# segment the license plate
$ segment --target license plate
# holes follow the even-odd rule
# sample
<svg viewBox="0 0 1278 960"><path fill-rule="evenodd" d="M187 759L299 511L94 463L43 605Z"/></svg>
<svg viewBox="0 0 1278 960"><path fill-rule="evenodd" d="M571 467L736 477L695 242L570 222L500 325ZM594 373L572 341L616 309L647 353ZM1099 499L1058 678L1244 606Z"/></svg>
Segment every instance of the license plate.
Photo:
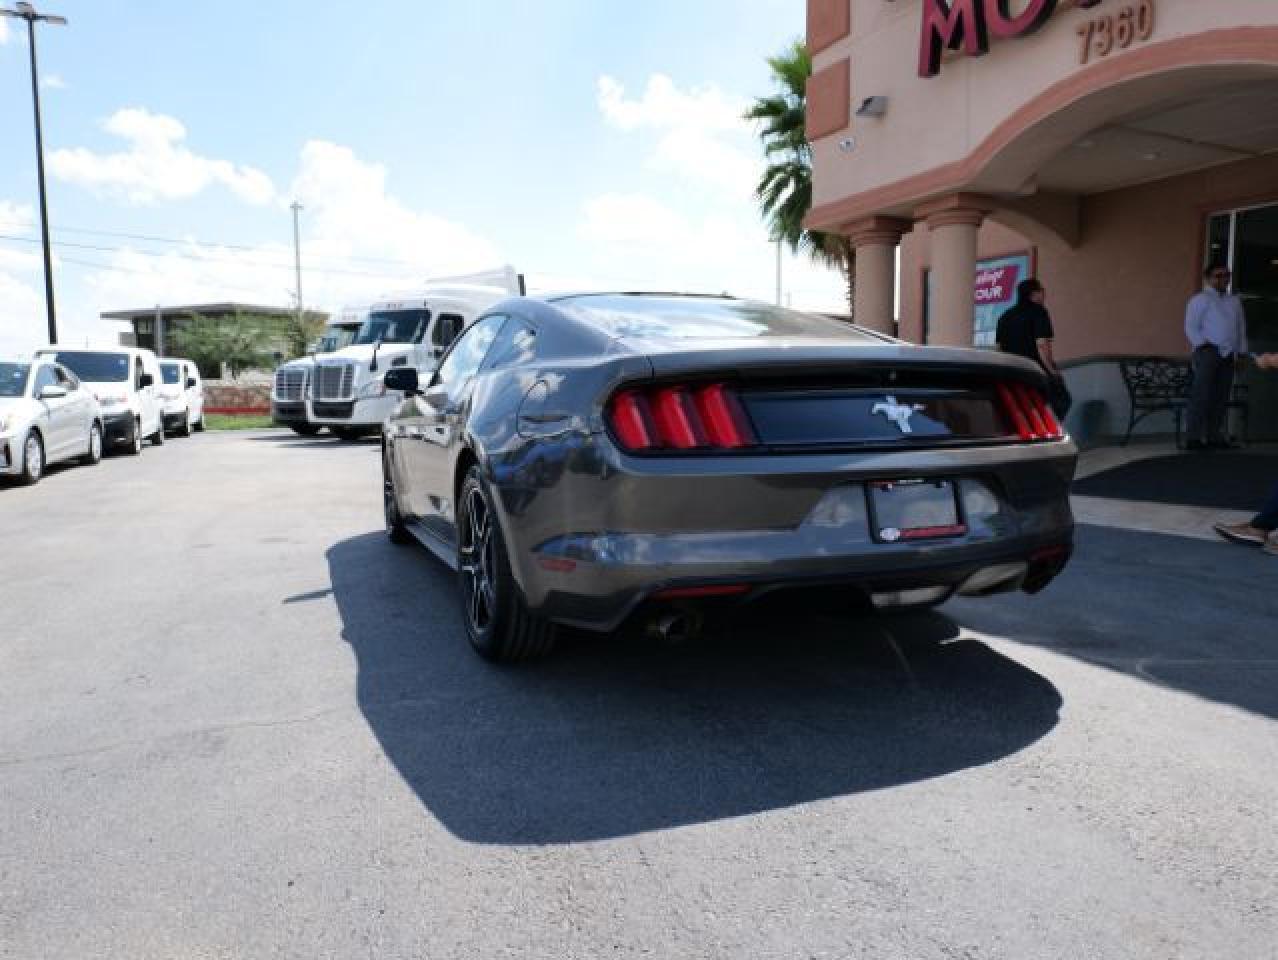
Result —
<svg viewBox="0 0 1278 960"><path fill-rule="evenodd" d="M872 529L876 540L883 543L950 538L962 536L967 533L966 525L961 522L956 489L953 480L903 479L887 481L873 481L867 484Z"/></svg>

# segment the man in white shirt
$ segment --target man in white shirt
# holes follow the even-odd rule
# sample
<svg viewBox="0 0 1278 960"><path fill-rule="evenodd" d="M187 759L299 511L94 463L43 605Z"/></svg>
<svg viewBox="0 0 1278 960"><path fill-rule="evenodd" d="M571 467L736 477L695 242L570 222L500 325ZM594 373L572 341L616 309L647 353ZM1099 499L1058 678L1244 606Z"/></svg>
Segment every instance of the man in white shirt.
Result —
<svg viewBox="0 0 1278 960"><path fill-rule="evenodd" d="M1205 272L1206 286L1188 302L1184 328L1192 349L1193 382L1188 411L1187 445L1190 450L1221 449L1231 446L1224 434L1227 406L1231 397L1236 367L1248 353L1245 315L1239 298L1229 293L1232 274L1224 265L1212 265Z"/></svg>

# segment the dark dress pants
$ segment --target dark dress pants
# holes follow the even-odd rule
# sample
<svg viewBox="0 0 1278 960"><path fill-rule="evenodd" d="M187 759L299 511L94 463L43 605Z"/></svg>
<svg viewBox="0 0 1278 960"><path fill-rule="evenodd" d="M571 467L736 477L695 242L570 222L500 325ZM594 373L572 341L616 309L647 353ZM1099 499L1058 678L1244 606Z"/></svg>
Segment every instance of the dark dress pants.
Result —
<svg viewBox="0 0 1278 960"><path fill-rule="evenodd" d="M1252 526L1270 532L1278 530L1278 486L1276 486L1258 515L1252 521Z"/></svg>
<svg viewBox="0 0 1278 960"><path fill-rule="evenodd" d="M1215 346L1207 345L1196 349L1191 358L1193 378L1187 421L1187 439L1191 444L1204 442L1215 443L1223 442L1226 416L1234 380L1234 357L1223 357Z"/></svg>

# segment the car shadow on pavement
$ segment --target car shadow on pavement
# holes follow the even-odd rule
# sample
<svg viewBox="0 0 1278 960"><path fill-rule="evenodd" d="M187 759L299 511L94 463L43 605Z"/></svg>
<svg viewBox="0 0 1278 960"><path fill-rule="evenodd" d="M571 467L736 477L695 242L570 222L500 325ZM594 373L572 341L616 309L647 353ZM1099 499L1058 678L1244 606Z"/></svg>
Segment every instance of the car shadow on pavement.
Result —
<svg viewBox="0 0 1278 960"><path fill-rule="evenodd" d="M719 633L683 647L666 647L635 637L573 637L546 663L501 668L483 662L467 647L451 573L422 550L394 547L378 532L343 540L328 551L331 580L346 639L356 655L358 704L386 754L429 811L457 836L471 842L542 844L593 840L732 817L937 777L1004 758L1035 742L1055 727L1062 699L1048 680L975 641L960 639L952 622L936 614L896 619L887 625L910 669L903 667L880 621L792 623Z"/></svg>
<svg viewBox="0 0 1278 960"><path fill-rule="evenodd" d="M1161 534L1081 524L1077 527L1075 555L1066 572L1037 597L1008 596L996 602L954 600L945 610L971 630L1008 637L1137 677L1141 680L1278 719L1278 560L1255 548Z"/></svg>

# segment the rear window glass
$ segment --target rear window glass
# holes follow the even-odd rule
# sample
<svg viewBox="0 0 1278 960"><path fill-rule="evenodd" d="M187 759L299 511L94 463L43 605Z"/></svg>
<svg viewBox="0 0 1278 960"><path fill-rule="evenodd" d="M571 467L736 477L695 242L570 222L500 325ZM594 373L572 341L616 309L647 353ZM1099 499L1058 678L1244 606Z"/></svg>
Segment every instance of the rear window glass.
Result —
<svg viewBox="0 0 1278 960"><path fill-rule="evenodd" d="M569 314L577 315L617 337L705 340L752 338L799 338L842 339L870 343L884 342L881 338L841 321L822 316L784 309L759 302L707 297L633 296L611 294L575 296L554 300L555 305Z"/></svg>
<svg viewBox="0 0 1278 960"><path fill-rule="evenodd" d="M178 364L172 363L161 364L163 382L167 384L176 384L180 382L180 368Z"/></svg>
<svg viewBox="0 0 1278 960"><path fill-rule="evenodd" d="M59 351L56 355L56 360L76 374L81 380L89 382L124 382L129 379L130 359L128 354L80 351Z"/></svg>

